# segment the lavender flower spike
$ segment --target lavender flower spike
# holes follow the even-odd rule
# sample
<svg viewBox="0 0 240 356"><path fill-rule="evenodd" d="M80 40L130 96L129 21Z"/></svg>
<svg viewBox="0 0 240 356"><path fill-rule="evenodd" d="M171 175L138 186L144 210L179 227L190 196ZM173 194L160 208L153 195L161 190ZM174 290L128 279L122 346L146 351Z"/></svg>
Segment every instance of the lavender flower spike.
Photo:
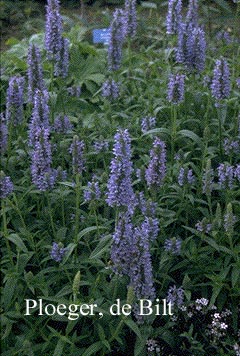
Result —
<svg viewBox="0 0 240 356"><path fill-rule="evenodd" d="M213 72L213 78L211 86L212 96L214 97L217 102L224 99L229 97L230 93L230 73L229 68L227 62L224 58L220 58L222 59L216 60L215 65Z"/></svg>
<svg viewBox="0 0 240 356"><path fill-rule="evenodd" d="M149 187L153 186L158 187L162 185L166 174L166 147L165 143L158 138L156 138L153 144L153 148L150 152L150 160L149 165L145 172L145 176L147 183L148 187Z"/></svg>
<svg viewBox="0 0 240 356"><path fill-rule="evenodd" d="M124 213L122 211L119 215L118 223L115 227L115 231L113 235L113 240L111 250L111 259L113 263L113 270L116 274L123 275L128 275L130 266L131 254L130 248L131 246L131 241L133 233L133 226L131 221L130 214L127 212Z"/></svg>
<svg viewBox="0 0 240 356"><path fill-rule="evenodd" d="M180 23L181 23L182 19L181 11L182 9L182 0L169 0L168 3L168 11L166 21L167 34L175 34L178 32Z"/></svg>
<svg viewBox="0 0 240 356"><path fill-rule="evenodd" d="M120 67L122 56L122 48L125 35L126 31L125 26L125 15L123 11L124 10L118 9L114 12L110 28L110 36L108 50L108 68L110 71L114 71L119 69Z"/></svg>
<svg viewBox="0 0 240 356"><path fill-rule="evenodd" d="M130 279L130 284L134 289L135 294L138 299L142 298L146 298L152 300L155 298L155 290L153 280L153 272L151 259L150 248L149 231L144 223L140 227L136 227L132 236L131 244L129 248L131 252L130 265L129 273Z"/></svg>
<svg viewBox="0 0 240 356"><path fill-rule="evenodd" d="M40 191L45 191L48 189L53 187L56 179L56 171L51 168L52 159L51 146L49 138L50 134L49 129L42 126L38 126L40 127L36 127L35 134L35 139L33 145L33 149L31 153L31 169L32 181Z"/></svg>
<svg viewBox="0 0 240 356"><path fill-rule="evenodd" d="M188 9L186 17L186 23L190 23L194 26L196 27L198 24L198 0L189 0Z"/></svg>
<svg viewBox="0 0 240 356"><path fill-rule="evenodd" d="M111 100L115 100L118 98L119 94L119 83L115 82L113 79L109 79L105 81L102 86L102 96Z"/></svg>
<svg viewBox="0 0 240 356"><path fill-rule="evenodd" d="M107 186L107 198L106 200L109 206L113 207L116 206L120 206L127 207L128 211L132 214L136 203L135 195L133 191L131 177L133 170L131 159L131 151L130 138L128 130L118 130L114 138L115 140L114 148L113 149L114 157L111 162L111 171Z"/></svg>
<svg viewBox="0 0 240 356"><path fill-rule="evenodd" d="M47 51L48 55L48 58L52 60L53 59L57 61L58 63L60 60L60 52L62 48L62 34L63 30L62 23L62 19L60 13L60 5L58 0L49 0L47 1L46 12L46 22L45 43L45 47Z"/></svg>
<svg viewBox="0 0 240 356"><path fill-rule="evenodd" d="M7 150L8 138L8 128L6 120L4 113L1 113L0 116L0 150L1 154L5 152Z"/></svg>
<svg viewBox="0 0 240 356"><path fill-rule="evenodd" d="M5 198L12 193L12 192L14 188L13 184L10 177L5 175L3 171L1 171L0 174L0 197L1 199Z"/></svg>
<svg viewBox="0 0 240 356"><path fill-rule="evenodd" d="M70 147L70 150L69 150L72 155L72 162L73 170L73 174L82 174L82 172L85 168L85 162L83 157L83 153L84 147L85 147L84 142L79 140L78 136L74 136L73 141Z"/></svg>
<svg viewBox="0 0 240 356"><path fill-rule="evenodd" d="M9 79L9 86L7 90L6 107L6 119L8 123L13 123L11 124L16 125L20 123L23 119L23 110L24 96L23 98L24 90L24 79L25 78L16 76Z"/></svg>
<svg viewBox="0 0 240 356"><path fill-rule="evenodd" d="M125 10L126 28L126 35L132 38L136 35L137 23L136 1L137 0L125 0Z"/></svg>
<svg viewBox="0 0 240 356"><path fill-rule="evenodd" d="M175 75L171 74L169 79L168 90L168 95L167 97L169 102L170 102L176 105L180 103L184 100L184 89L185 75L181 74L177 74Z"/></svg>
<svg viewBox="0 0 240 356"><path fill-rule="evenodd" d="M50 254L52 259L57 262L61 262L66 252L66 248L63 248L62 243L59 243L59 244L55 242L53 242L52 249Z"/></svg>
<svg viewBox="0 0 240 356"><path fill-rule="evenodd" d="M32 104L34 100L34 96L36 89L43 91L44 89L43 72L41 62L41 58L40 51L38 47L32 44L31 44L28 51L28 56L27 60L28 66L28 101Z"/></svg>
<svg viewBox="0 0 240 356"><path fill-rule="evenodd" d="M35 92L34 96L33 109L31 119L29 126L29 144L33 147L38 136L38 130L41 126L50 130L49 117L49 108L48 103L49 95L47 91L48 90L40 91L38 88Z"/></svg>

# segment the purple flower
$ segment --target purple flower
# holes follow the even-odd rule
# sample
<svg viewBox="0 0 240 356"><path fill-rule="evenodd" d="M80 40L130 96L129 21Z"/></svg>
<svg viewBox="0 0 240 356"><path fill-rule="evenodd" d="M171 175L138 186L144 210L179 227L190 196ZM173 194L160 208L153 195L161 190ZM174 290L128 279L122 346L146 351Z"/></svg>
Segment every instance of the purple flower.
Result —
<svg viewBox="0 0 240 356"><path fill-rule="evenodd" d="M219 31L216 35L216 38L219 42L219 40L223 40L227 45L233 42L233 41L229 32L222 30L223 31Z"/></svg>
<svg viewBox="0 0 240 356"><path fill-rule="evenodd" d="M219 165L217 169L218 173L218 181L220 188L227 188L231 189L233 188L234 174L234 167L232 166L227 165L223 163Z"/></svg>
<svg viewBox="0 0 240 356"><path fill-rule="evenodd" d="M103 140L96 140L93 145L93 147L96 153L98 153L108 150L109 146L109 143L107 141Z"/></svg>
<svg viewBox="0 0 240 356"><path fill-rule="evenodd" d="M7 121L5 116L4 113L1 113L0 116L0 151L2 155L7 149L8 139L8 130Z"/></svg>
<svg viewBox="0 0 240 356"><path fill-rule="evenodd" d="M119 96L120 87L119 89L119 83L116 83L113 79L109 79L105 81L102 86L102 96L111 99L109 100L114 100L118 98Z"/></svg>
<svg viewBox="0 0 240 356"><path fill-rule="evenodd" d="M199 27L194 27L192 23L188 24L182 23L179 28L178 35L178 43L176 51L176 61L179 63L183 63L190 70L195 70L198 72L202 72L204 68L205 64L205 59L206 45L205 34L204 30Z"/></svg>
<svg viewBox="0 0 240 356"><path fill-rule="evenodd" d="M155 290L153 280L153 270L152 266L150 250L150 246L149 231L147 226L144 222L140 227L136 227L133 232L131 242L129 246L130 254L130 264L129 268L130 284L134 289L135 295L138 299L142 298L146 298L152 300L155 298Z"/></svg>
<svg viewBox="0 0 240 356"><path fill-rule="evenodd" d="M175 238L170 238L166 239L164 243L164 247L165 251L170 252L175 255L179 255L181 253L181 249L182 241L180 238L177 238L173 237Z"/></svg>
<svg viewBox="0 0 240 356"><path fill-rule="evenodd" d="M189 30L188 32L188 36L186 40L186 54L185 63L188 69L192 70L193 69L197 70L197 72L202 72L204 68L205 64L205 59L206 45L205 34L204 30L199 27L196 27L191 29L191 33Z"/></svg>
<svg viewBox="0 0 240 356"><path fill-rule="evenodd" d="M60 6L58 0L48 0L46 8L46 20L45 43L45 47L47 51L48 59L53 61L54 65L54 76L60 76L64 78L68 75L69 57L69 40L62 37L63 30L62 19L60 13Z"/></svg>
<svg viewBox="0 0 240 356"><path fill-rule="evenodd" d="M154 218L156 214L157 203L150 201L151 200L146 201L145 197L143 192L139 192L138 197L138 205L140 209L142 214L147 217L151 217Z"/></svg>
<svg viewBox="0 0 240 356"><path fill-rule="evenodd" d="M194 25L192 26L197 26L198 24L198 0L189 0L188 9L186 17L186 23L190 23Z"/></svg>
<svg viewBox="0 0 240 356"><path fill-rule="evenodd" d="M114 71L119 69L120 67L122 56L122 48L125 35L125 16L124 11L120 9L116 9L113 15L113 19L110 26L110 36L108 50L108 68L110 71Z"/></svg>
<svg viewBox="0 0 240 356"><path fill-rule="evenodd" d="M166 33L169 34L175 34L178 32L180 23L181 23L182 19L181 10L182 12L182 0L169 0L168 3L168 11L166 19L166 29L167 29Z"/></svg>
<svg viewBox="0 0 240 356"><path fill-rule="evenodd" d="M70 121L68 117L65 115L58 115L55 119L54 124L54 128L55 132L60 133L67 133L67 132L72 130L73 126Z"/></svg>
<svg viewBox="0 0 240 356"><path fill-rule="evenodd" d="M44 85L43 76L43 72L41 62L41 58L40 51L38 47L32 44L31 44L28 50L28 56L27 60L28 66L28 101L32 104L34 100L34 96L36 89L43 91L45 87Z"/></svg>
<svg viewBox="0 0 240 356"><path fill-rule="evenodd" d="M133 227L129 213L125 212L119 214L119 218L116 226L115 227L115 231L113 235L113 240L111 248L111 259L113 263L113 270L116 274L123 275L128 275L129 271L130 261L131 257L131 253L130 249L133 232Z"/></svg>
<svg viewBox="0 0 240 356"><path fill-rule="evenodd" d="M125 18L126 24L125 22L126 30L126 35L132 38L136 35L137 23L137 17L136 4L136 0L125 0Z"/></svg>
<svg viewBox="0 0 240 356"><path fill-rule="evenodd" d="M162 186L166 173L166 146L164 142L159 139L161 138L156 138L153 144L153 148L150 152L150 161L148 167L145 172L145 176L148 187L154 186L157 187Z"/></svg>
<svg viewBox="0 0 240 356"><path fill-rule="evenodd" d="M13 192L14 187L10 177L5 175L1 170L0 175L0 198L5 198Z"/></svg>
<svg viewBox="0 0 240 356"><path fill-rule="evenodd" d="M202 232L206 234L207 234L211 231L212 227L212 224L208 223L206 219L205 218L201 221L198 221L195 226L197 230L197 231Z"/></svg>
<svg viewBox="0 0 240 356"><path fill-rule="evenodd" d="M172 306L175 305L179 306L178 307L182 306L184 299L184 292L183 288L177 288L175 284L174 286L171 286L168 290L167 298L167 303L171 303Z"/></svg>
<svg viewBox="0 0 240 356"><path fill-rule="evenodd" d="M81 87L79 86L74 86L67 88L67 90L69 94L70 95L74 97L80 97L81 93Z"/></svg>
<svg viewBox="0 0 240 356"><path fill-rule="evenodd" d="M131 159L131 151L130 138L128 130L118 130L114 138L115 140L113 151L114 157L111 162L111 171L107 186L107 198L106 200L109 206L113 207L116 206L122 206L127 207L129 212L132 214L136 203L135 196L132 186L132 181L131 177L133 170Z"/></svg>
<svg viewBox="0 0 240 356"><path fill-rule="evenodd" d="M234 176L238 181L239 183L240 181L240 164L238 164L235 169L234 172Z"/></svg>
<svg viewBox="0 0 240 356"><path fill-rule="evenodd" d="M150 130L155 128L156 124L156 118L154 117L148 117L150 116L142 118L141 123L141 127L142 133L145 133Z"/></svg>
<svg viewBox="0 0 240 356"><path fill-rule="evenodd" d="M48 128L46 129L50 130L49 117L49 108L48 104L49 96L48 92L45 89L42 93L38 88L35 92L33 100L33 109L31 118L29 126L29 145L34 146L36 139L37 138L39 134L38 129L41 127Z"/></svg>
<svg viewBox="0 0 240 356"><path fill-rule="evenodd" d="M227 62L224 58L219 59L221 60L216 60L215 65L213 72L213 77L211 85L212 96L214 97L216 101L219 101L229 97L230 93L230 73L229 68Z"/></svg>
<svg viewBox="0 0 240 356"><path fill-rule="evenodd" d="M56 171L51 168L52 159L51 146L49 138L50 134L49 129L42 126L40 126L35 128L35 135L33 144L33 148L31 152L31 169L32 181L40 191L45 191L48 189L53 187L56 179Z"/></svg>
<svg viewBox="0 0 240 356"><path fill-rule="evenodd" d="M47 51L48 55L48 58L52 60L54 59L57 62L61 61L60 60L60 54L62 47L62 34L63 30L62 23L62 19L60 13L60 8L59 1L57 0L49 0L47 1L46 12L46 22L45 43L45 47Z"/></svg>
<svg viewBox="0 0 240 356"><path fill-rule="evenodd" d="M78 137L76 136L74 136L73 141L70 147L70 150L69 150L72 155L72 160L73 174L82 174L82 171L85 170L85 161L83 157L83 153L85 145L83 141L80 141Z"/></svg>
<svg viewBox="0 0 240 356"><path fill-rule="evenodd" d="M57 262L61 262L65 254L67 249L62 247L64 246L60 243L59 244L55 242L53 242L52 248L50 254L52 259Z"/></svg>
<svg viewBox="0 0 240 356"><path fill-rule="evenodd" d="M192 185L195 181L195 176L193 174L192 169L186 168L181 167L179 172L178 179L178 184L181 186L185 185L183 184L188 184Z"/></svg>
<svg viewBox="0 0 240 356"><path fill-rule="evenodd" d="M236 154L240 152L240 150L239 141L229 140L227 137L224 141L224 151L226 155L233 154L231 153L236 153Z"/></svg>
<svg viewBox="0 0 240 356"><path fill-rule="evenodd" d="M59 76L63 78L66 78L68 74L69 62L69 47L70 43L68 39L66 38L62 38L61 41L61 49L59 55L60 59L54 63L54 74L55 76Z"/></svg>
<svg viewBox="0 0 240 356"><path fill-rule="evenodd" d="M88 188L84 190L84 200L86 201L90 201L99 200L101 196L101 192L100 190L99 183L96 179L96 176L93 176L93 178L91 182L88 182L87 187Z"/></svg>
<svg viewBox="0 0 240 356"><path fill-rule="evenodd" d="M23 118L23 112L24 96L23 98L24 90L24 83L25 81L23 77L14 76L16 77L11 77L9 81L9 86L7 90L6 107L6 119L8 123L13 123L11 124L16 125L22 122Z"/></svg>
<svg viewBox="0 0 240 356"><path fill-rule="evenodd" d="M184 99L184 89L185 75L179 74L173 75L175 74L171 74L169 79L168 90L168 101L172 103L173 104L177 104L181 103Z"/></svg>

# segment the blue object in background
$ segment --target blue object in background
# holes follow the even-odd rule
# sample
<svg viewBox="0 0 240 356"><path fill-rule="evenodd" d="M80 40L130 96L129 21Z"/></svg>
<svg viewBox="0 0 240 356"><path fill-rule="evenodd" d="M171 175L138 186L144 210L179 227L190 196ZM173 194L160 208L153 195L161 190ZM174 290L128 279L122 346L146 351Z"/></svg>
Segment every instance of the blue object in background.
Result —
<svg viewBox="0 0 240 356"><path fill-rule="evenodd" d="M110 28L106 28L104 29L94 29L93 32L93 43L100 43L107 44L109 43L110 33Z"/></svg>

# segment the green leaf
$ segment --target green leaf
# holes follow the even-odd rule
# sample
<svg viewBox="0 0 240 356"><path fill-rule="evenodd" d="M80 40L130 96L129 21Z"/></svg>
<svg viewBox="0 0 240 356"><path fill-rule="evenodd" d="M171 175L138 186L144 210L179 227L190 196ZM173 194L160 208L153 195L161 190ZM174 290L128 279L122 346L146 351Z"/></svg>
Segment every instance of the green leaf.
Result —
<svg viewBox="0 0 240 356"><path fill-rule="evenodd" d="M96 342L87 348L83 354L81 355L84 356L88 356L95 355L98 351L102 349L103 345L104 344L100 341L99 341L97 342Z"/></svg>
<svg viewBox="0 0 240 356"><path fill-rule="evenodd" d="M28 252L28 250L24 243L20 237L20 236L16 234L12 234L7 237L8 241L9 240L16 245L19 249L20 250L24 252Z"/></svg>
<svg viewBox="0 0 240 356"><path fill-rule="evenodd" d="M236 266L234 266L232 270L231 277L232 287L234 288L238 281L239 284L240 280L240 269Z"/></svg>
<svg viewBox="0 0 240 356"><path fill-rule="evenodd" d="M142 339L142 336L139 328L135 322L131 319L125 319L124 322L129 328L133 330L136 335L137 335L139 339Z"/></svg>
<svg viewBox="0 0 240 356"><path fill-rule="evenodd" d="M106 229L106 227L102 226L99 227L95 226L91 226L93 227L89 227L84 229L79 233L77 237L78 241L84 236L87 234L91 232L96 231L100 229Z"/></svg>
<svg viewBox="0 0 240 356"><path fill-rule="evenodd" d="M66 344L62 341L64 340L59 339L55 349L54 352L53 356L58 356L62 355L63 350L64 348L64 344Z"/></svg>
<svg viewBox="0 0 240 356"><path fill-rule="evenodd" d="M180 136L189 138L199 145L200 147L202 146L202 142L200 137L196 134L193 132L189 130L181 130L178 132L178 136L179 134Z"/></svg>
<svg viewBox="0 0 240 356"><path fill-rule="evenodd" d="M92 252L89 257L91 259L93 259L98 258L102 256L104 252L108 251L111 242L112 236L110 235L108 235L101 238L99 243L95 249Z"/></svg>
<svg viewBox="0 0 240 356"><path fill-rule="evenodd" d="M142 1L141 4L142 7L147 8L153 9L157 9L157 7L156 3L150 2L149 3L145 1Z"/></svg>

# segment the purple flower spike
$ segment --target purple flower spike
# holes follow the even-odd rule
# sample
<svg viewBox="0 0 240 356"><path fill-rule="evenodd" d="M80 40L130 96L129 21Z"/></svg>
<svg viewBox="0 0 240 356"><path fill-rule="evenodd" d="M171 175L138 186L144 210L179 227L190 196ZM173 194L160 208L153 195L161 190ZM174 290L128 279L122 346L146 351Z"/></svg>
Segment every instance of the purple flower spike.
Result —
<svg viewBox="0 0 240 356"><path fill-rule="evenodd" d="M116 100L119 96L119 92L120 88L119 87L119 83L115 82L113 79L109 79L103 83L102 88L102 96L111 100Z"/></svg>
<svg viewBox="0 0 240 356"><path fill-rule="evenodd" d="M41 127L48 128L46 129L50 130L49 117L49 108L48 103L49 95L47 91L45 89L42 93L38 88L35 92L34 96L33 109L31 119L29 126L29 145L34 146L36 139L37 136L38 138L38 129Z"/></svg>
<svg viewBox="0 0 240 356"><path fill-rule="evenodd" d="M54 128L55 132L59 133L63 133L63 134L68 132L72 130L73 126L70 121L68 117L65 115L58 115L55 120L54 123Z"/></svg>
<svg viewBox="0 0 240 356"><path fill-rule="evenodd" d="M55 242L53 242L52 249L50 254L52 259L57 262L61 262L65 254L67 249L65 247L64 249L61 243L59 243L59 244Z"/></svg>
<svg viewBox="0 0 240 356"><path fill-rule="evenodd" d="M136 35L137 23L137 17L136 4L136 0L125 0L125 12L126 30L126 35L132 38Z"/></svg>
<svg viewBox="0 0 240 356"><path fill-rule="evenodd" d="M180 24L182 20L182 14L181 16L182 6L182 0L169 0L168 3L168 11L166 21L167 34L175 34L178 32Z"/></svg>
<svg viewBox="0 0 240 356"><path fill-rule="evenodd" d="M180 238L174 238L170 239L166 239L164 243L164 247L165 251L172 253L174 255L179 255L181 253L181 249L182 241Z"/></svg>
<svg viewBox="0 0 240 356"><path fill-rule="evenodd" d="M33 145L33 149L31 153L31 169L32 181L40 191L45 191L48 189L53 188L56 178L56 171L51 168L52 159L51 146L49 138L50 134L49 129L42 126L38 126L35 131L35 139Z"/></svg>
<svg viewBox="0 0 240 356"><path fill-rule="evenodd" d="M168 90L168 101L176 105L177 104L181 103L184 99L184 89L185 75L180 74L176 74L176 75L171 74L169 79Z"/></svg>
<svg viewBox="0 0 240 356"><path fill-rule="evenodd" d="M93 178L91 182L88 182L87 189L84 190L84 200L87 201L92 201L99 200L101 197L101 193L99 185L99 183L97 180L96 176L93 176Z"/></svg>
<svg viewBox="0 0 240 356"><path fill-rule="evenodd" d="M44 89L43 72L41 62L41 58L40 51L38 47L32 44L31 44L28 51L28 56L27 60L28 66L28 101L33 104L34 100L34 96L36 89L43 91Z"/></svg>
<svg viewBox="0 0 240 356"><path fill-rule="evenodd" d="M10 177L5 175L1 170L0 175L0 198L5 198L13 192L14 187Z"/></svg>
<svg viewBox="0 0 240 356"><path fill-rule="evenodd" d="M172 286L171 286L168 291L167 300L168 303L171 303L172 307L173 305L177 305L179 307L183 304L184 298L184 291L181 287L179 288L176 287L176 285Z"/></svg>
<svg viewBox="0 0 240 356"><path fill-rule="evenodd" d="M73 174L82 174L82 172L85 168L85 161L83 157L83 152L85 145L83 141L80 141L78 137L76 135L73 139L73 142L70 147L70 150L69 150L72 155L72 162L73 170Z"/></svg>
<svg viewBox="0 0 240 356"><path fill-rule="evenodd" d="M8 140L8 128L6 118L3 112L2 114L1 112L0 117L0 152L3 153L7 150Z"/></svg>
<svg viewBox="0 0 240 356"><path fill-rule="evenodd" d="M119 69L120 67L122 56L122 49L123 43L125 36L126 31L125 26L125 15L123 10L119 9L116 9L113 15L113 20L110 27L110 37L108 49L108 68L110 71L114 71Z"/></svg>
<svg viewBox="0 0 240 356"><path fill-rule="evenodd" d="M16 125L22 122L23 118L23 112L24 96L23 98L24 92L24 83L25 81L23 77L18 77L16 76L9 79L9 86L7 90L6 107L6 119L8 123L13 123L11 124Z"/></svg>
<svg viewBox="0 0 240 356"><path fill-rule="evenodd" d="M228 98L230 94L230 73L229 68L227 62L224 58L219 59L221 60L216 60L215 65L213 72L213 77L211 85L212 96L214 97L217 102L222 100Z"/></svg>
<svg viewBox="0 0 240 356"><path fill-rule="evenodd" d="M45 43L45 47L47 51L49 59L53 60L53 59L57 61L58 63L60 60L60 52L62 48L62 31L63 33L62 19L60 13L60 5L58 0L49 0L47 1L46 12L46 22Z"/></svg>
<svg viewBox="0 0 240 356"><path fill-rule="evenodd" d="M107 186L108 191L106 200L109 206L113 207L116 206L122 206L127 207L129 212L132 213L136 204L135 194L134 194L132 186L132 181L131 177L133 170L131 159L131 151L130 138L128 130L118 130L114 138L115 142L113 150L114 157L111 162L111 171Z"/></svg>
<svg viewBox="0 0 240 356"><path fill-rule="evenodd" d="M196 27L198 24L198 0L189 0L188 9L186 17L186 23L191 23L192 25Z"/></svg>
<svg viewBox="0 0 240 356"><path fill-rule="evenodd" d="M158 187L163 185L163 183L166 173L166 147L165 143L158 138L156 138L153 144L153 148L150 152L150 160L149 165L145 172L145 176L148 187L152 187L153 186Z"/></svg>

